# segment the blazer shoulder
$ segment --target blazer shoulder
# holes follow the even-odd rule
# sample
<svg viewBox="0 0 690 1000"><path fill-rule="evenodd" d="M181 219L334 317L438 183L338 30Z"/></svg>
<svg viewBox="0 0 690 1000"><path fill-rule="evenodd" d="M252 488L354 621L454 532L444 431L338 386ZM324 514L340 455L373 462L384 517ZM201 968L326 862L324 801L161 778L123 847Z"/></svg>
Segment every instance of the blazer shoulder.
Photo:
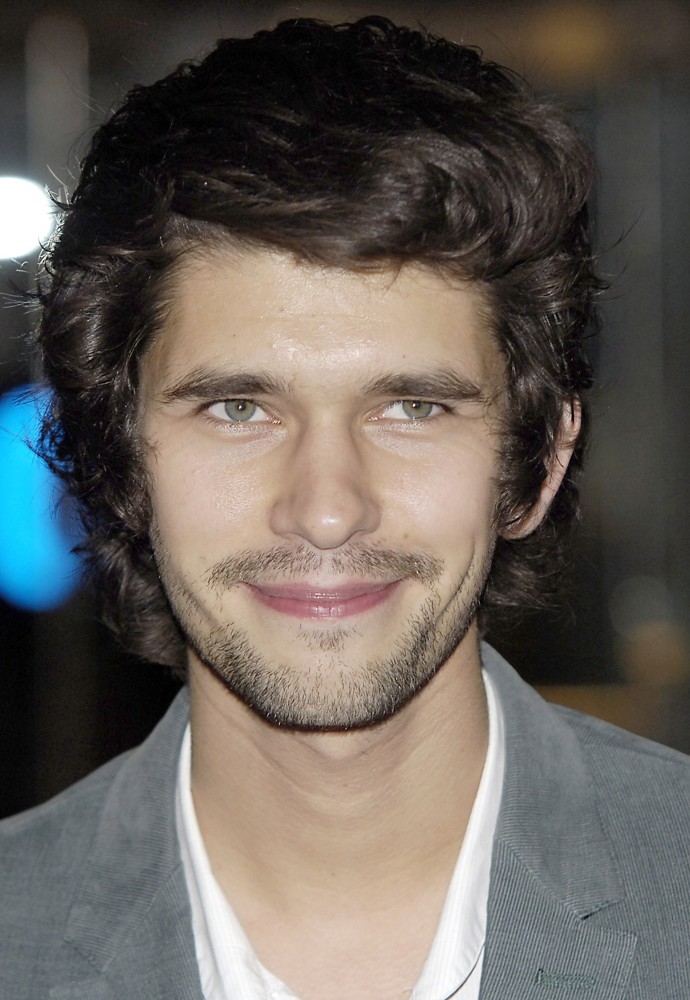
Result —
<svg viewBox="0 0 690 1000"><path fill-rule="evenodd" d="M115 758L75 784L44 803L0 822L0 922L9 914L10 918L29 901L32 907L36 907L41 899L46 899L62 885L64 887L80 869L99 821L103 803L115 778L132 751Z"/></svg>
<svg viewBox="0 0 690 1000"><path fill-rule="evenodd" d="M690 853L690 757L676 750L630 733L603 721L559 706L555 711L574 731L588 763L588 773L602 819L614 839L622 848L623 854L639 854L642 848L647 848L647 867L658 874L666 866L671 873L677 873L678 859Z"/></svg>
<svg viewBox="0 0 690 1000"><path fill-rule="evenodd" d="M593 754L599 753L611 758L612 762L623 766L627 764L636 768L660 769L681 778L690 778L690 756L672 748L637 735L598 718L559 705L551 704L553 711L574 730L582 746Z"/></svg>
<svg viewBox="0 0 690 1000"><path fill-rule="evenodd" d="M143 744L115 758L49 801L0 823L0 915L12 911L14 896L35 906L56 891L61 898L69 896L69 887L77 883L99 829L111 839L100 847L106 855L115 842L119 851L129 851L143 828L158 830L161 808L167 820L174 788L180 744L187 720L186 692L182 692Z"/></svg>
<svg viewBox="0 0 690 1000"><path fill-rule="evenodd" d="M180 875L180 863L174 816L175 789L180 745L187 723L187 703L185 693L178 698L142 745L116 758L53 799L0 824L0 996L31 1000L64 983L85 983L105 968L115 954L138 955L139 939L153 906L160 906L164 922L172 917L188 929L188 905ZM91 996L86 985L69 996Z"/></svg>

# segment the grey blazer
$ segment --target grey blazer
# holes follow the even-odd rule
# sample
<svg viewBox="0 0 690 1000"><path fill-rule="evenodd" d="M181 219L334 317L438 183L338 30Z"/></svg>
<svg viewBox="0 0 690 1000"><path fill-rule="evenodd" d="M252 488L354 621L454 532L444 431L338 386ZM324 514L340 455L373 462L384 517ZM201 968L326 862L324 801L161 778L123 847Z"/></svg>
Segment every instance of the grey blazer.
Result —
<svg viewBox="0 0 690 1000"><path fill-rule="evenodd" d="M506 718L507 761L502 803L493 852L487 939L480 998L489 1000L690 1000L690 759L597 721L545 703L487 646L483 659L497 686ZM202 1000L185 885L175 834L174 791L179 745L188 715L184 691L146 742L41 807L0 824L0 999L14 1000Z"/></svg>

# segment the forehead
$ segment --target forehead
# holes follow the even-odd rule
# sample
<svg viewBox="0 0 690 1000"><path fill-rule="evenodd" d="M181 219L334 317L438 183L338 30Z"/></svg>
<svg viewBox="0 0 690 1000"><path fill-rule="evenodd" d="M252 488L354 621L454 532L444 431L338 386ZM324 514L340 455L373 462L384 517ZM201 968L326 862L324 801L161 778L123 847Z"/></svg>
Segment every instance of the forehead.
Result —
<svg viewBox="0 0 690 1000"><path fill-rule="evenodd" d="M267 251L245 252L215 251L189 257L172 277L169 289L167 317L144 362L162 377L174 377L198 365L228 366L257 364L264 368L275 368L288 377L312 372L323 377L330 373L342 379L361 370L369 375L374 368L407 369L428 365L453 367L481 383L494 382L503 367L491 326L483 288L477 285L453 283L444 277L418 267L359 272L304 263L287 254Z"/></svg>

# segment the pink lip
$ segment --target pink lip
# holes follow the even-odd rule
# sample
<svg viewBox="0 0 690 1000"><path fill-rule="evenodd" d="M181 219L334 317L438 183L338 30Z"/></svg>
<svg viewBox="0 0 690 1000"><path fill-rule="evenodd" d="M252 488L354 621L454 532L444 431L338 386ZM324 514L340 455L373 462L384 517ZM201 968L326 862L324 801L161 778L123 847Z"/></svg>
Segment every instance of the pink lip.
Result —
<svg viewBox="0 0 690 1000"><path fill-rule="evenodd" d="M401 581L397 580L392 582L361 582L343 585L336 588L322 588L301 584L278 584L246 585L254 597L274 611L300 618L322 619L343 618L367 611L385 602L391 595Z"/></svg>

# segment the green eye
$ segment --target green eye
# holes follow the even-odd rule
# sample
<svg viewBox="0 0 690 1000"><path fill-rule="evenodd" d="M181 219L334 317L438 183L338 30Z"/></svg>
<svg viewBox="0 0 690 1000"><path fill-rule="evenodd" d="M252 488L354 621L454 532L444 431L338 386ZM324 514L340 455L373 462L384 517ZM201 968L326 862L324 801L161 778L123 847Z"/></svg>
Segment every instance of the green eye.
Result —
<svg viewBox="0 0 690 1000"><path fill-rule="evenodd" d="M417 400L405 400L401 402L402 410L407 417L414 419L425 418L431 416L434 411L435 404L434 403Z"/></svg>
<svg viewBox="0 0 690 1000"><path fill-rule="evenodd" d="M224 401L223 408L225 414L229 420L237 422L249 422L255 417L259 409L256 403L250 400L244 399L233 399Z"/></svg>

